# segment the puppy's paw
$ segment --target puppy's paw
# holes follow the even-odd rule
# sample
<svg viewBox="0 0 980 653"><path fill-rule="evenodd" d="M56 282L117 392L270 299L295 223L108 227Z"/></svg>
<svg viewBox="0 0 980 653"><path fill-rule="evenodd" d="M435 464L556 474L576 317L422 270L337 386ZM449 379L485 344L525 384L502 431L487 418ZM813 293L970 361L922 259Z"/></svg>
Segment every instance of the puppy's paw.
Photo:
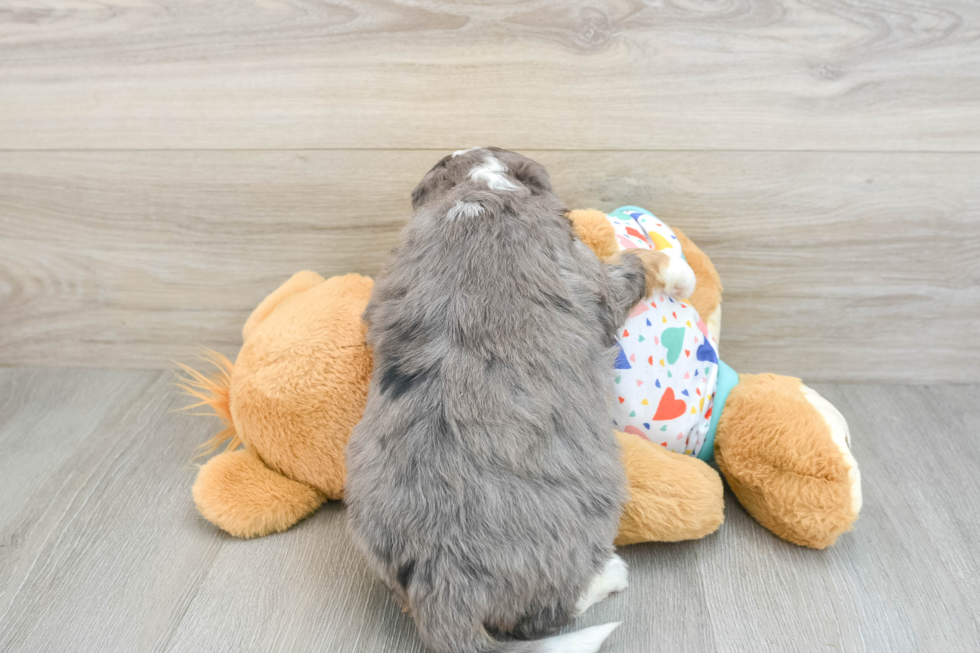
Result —
<svg viewBox="0 0 980 653"><path fill-rule="evenodd" d="M696 276L694 272L687 262L679 257L672 256L664 274L664 289L666 293L673 297L680 299L688 299L693 293L696 286Z"/></svg>
<svg viewBox="0 0 980 653"><path fill-rule="evenodd" d="M664 282L670 262L670 257L660 251L636 248L622 250L608 261L614 265L620 265L623 261L623 257L629 256L639 261L643 269L645 283L643 296L648 297L657 292L661 292L665 290Z"/></svg>
<svg viewBox="0 0 980 653"><path fill-rule="evenodd" d="M645 298L659 292L664 292L676 298L684 299L693 294L696 283L696 277L690 266L681 258L668 255L660 251L640 249L628 249L620 253L634 256L640 260L643 266L645 274Z"/></svg>
<svg viewBox="0 0 980 653"><path fill-rule="evenodd" d="M591 606L607 597L611 594L625 590L628 586L628 566L619 556L614 554L606 563L602 570L592 581L587 591L579 600L576 607L579 615Z"/></svg>
<svg viewBox="0 0 980 653"><path fill-rule="evenodd" d="M628 566L620 556L614 554L605 565L602 575L606 587L609 593L614 593L622 591L628 588Z"/></svg>

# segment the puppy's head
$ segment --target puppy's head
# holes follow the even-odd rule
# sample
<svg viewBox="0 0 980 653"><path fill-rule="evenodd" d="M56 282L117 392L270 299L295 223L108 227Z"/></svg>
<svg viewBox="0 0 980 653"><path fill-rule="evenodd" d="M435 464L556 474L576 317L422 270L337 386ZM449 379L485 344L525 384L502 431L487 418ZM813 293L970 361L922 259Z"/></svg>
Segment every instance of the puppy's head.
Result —
<svg viewBox="0 0 980 653"><path fill-rule="evenodd" d="M536 195L552 192L550 180L543 166L520 154L494 147L477 147L457 151L439 161L423 178L412 193L412 205L415 210L432 201L438 201L459 186L466 185L473 188L522 195Z"/></svg>

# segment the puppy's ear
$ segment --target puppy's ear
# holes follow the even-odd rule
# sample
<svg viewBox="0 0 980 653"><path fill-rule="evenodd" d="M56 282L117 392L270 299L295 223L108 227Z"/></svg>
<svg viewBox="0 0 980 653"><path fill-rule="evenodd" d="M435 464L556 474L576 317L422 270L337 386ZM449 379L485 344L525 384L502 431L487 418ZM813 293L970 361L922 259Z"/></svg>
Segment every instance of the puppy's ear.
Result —
<svg viewBox="0 0 980 653"><path fill-rule="evenodd" d="M420 182L412 192L411 199L413 209L416 210L423 204L429 191L425 185L424 182Z"/></svg>
<svg viewBox="0 0 980 653"><path fill-rule="evenodd" d="M426 174L413 191L411 196L413 209L416 210L427 201L436 195L440 189L445 188L451 185L447 163L451 157L447 156L442 159Z"/></svg>
<svg viewBox="0 0 980 653"><path fill-rule="evenodd" d="M546 192L551 192L552 188L548 174L545 168L539 164L528 159L526 159L514 166L512 173L534 196Z"/></svg>

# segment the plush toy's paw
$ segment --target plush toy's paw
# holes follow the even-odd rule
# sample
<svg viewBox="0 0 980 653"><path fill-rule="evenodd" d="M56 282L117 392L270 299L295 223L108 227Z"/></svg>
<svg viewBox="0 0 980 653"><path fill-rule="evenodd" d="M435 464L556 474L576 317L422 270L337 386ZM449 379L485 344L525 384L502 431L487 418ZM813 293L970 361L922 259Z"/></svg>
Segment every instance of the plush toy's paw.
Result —
<svg viewBox="0 0 980 653"><path fill-rule="evenodd" d="M832 405L797 379L769 374L755 375L744 374L729 395L719 422L715 443L715 459L745 509L764 526L783 539L811 548L824 548L834 543L839 535L850 528L861 508L860 476L856 462L850 452L846 421Z"/></svg>
<svg viewBox="0 0 980 653"><path fill-rule="evenodd" d="M192 490L195 503L201 515L230 534L245 538L257 537L285 530L312 513L324 502L325 496L313 487L287 478L268 468L254 452L245 449L218 454L201 467Z"/></svg>
<svg viewBox="0 0 980 653"><path fill-rule="evenodd" d="M694 272L687 262L679 257L671 256L669 264L664 275L664 282L665 292L671 296L676 298L683 299L689 298L694 292L696 285L696 276Z"/></svg>
<svg viewBox="0 0 980 653"><path fill-rule="evenodd" d="M717 472L704 462L696 458L672 452L634 435L617 432L629 486L630 498L623 510L616 544L621 546L646 541L671 542L701 538L716 531L724 519L723 483Z"/></svg>

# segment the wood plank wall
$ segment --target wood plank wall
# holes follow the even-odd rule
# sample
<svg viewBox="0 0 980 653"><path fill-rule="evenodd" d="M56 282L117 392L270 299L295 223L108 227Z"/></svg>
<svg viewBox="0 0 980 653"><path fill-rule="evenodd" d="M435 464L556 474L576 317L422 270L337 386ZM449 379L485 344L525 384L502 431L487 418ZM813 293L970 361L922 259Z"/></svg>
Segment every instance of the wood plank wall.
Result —
<svg viewBox="0 0 980 653"><path fill-rule="evenodd" d="M208 346L233 355L248 311L296 269L375 274L409 213L408 193L426 169L447 151L483 143L521 150L549 166L556 188L570 207L646 206L693 237L713 257L725 284L722 356L740 371L775 371L823 381L980 381L980 4L966 0L914 3L903 0L772 0L471 3L369 0L214 3L122 0L56 4L24 0L0 10L0 365L162 367Z"/></svg>

